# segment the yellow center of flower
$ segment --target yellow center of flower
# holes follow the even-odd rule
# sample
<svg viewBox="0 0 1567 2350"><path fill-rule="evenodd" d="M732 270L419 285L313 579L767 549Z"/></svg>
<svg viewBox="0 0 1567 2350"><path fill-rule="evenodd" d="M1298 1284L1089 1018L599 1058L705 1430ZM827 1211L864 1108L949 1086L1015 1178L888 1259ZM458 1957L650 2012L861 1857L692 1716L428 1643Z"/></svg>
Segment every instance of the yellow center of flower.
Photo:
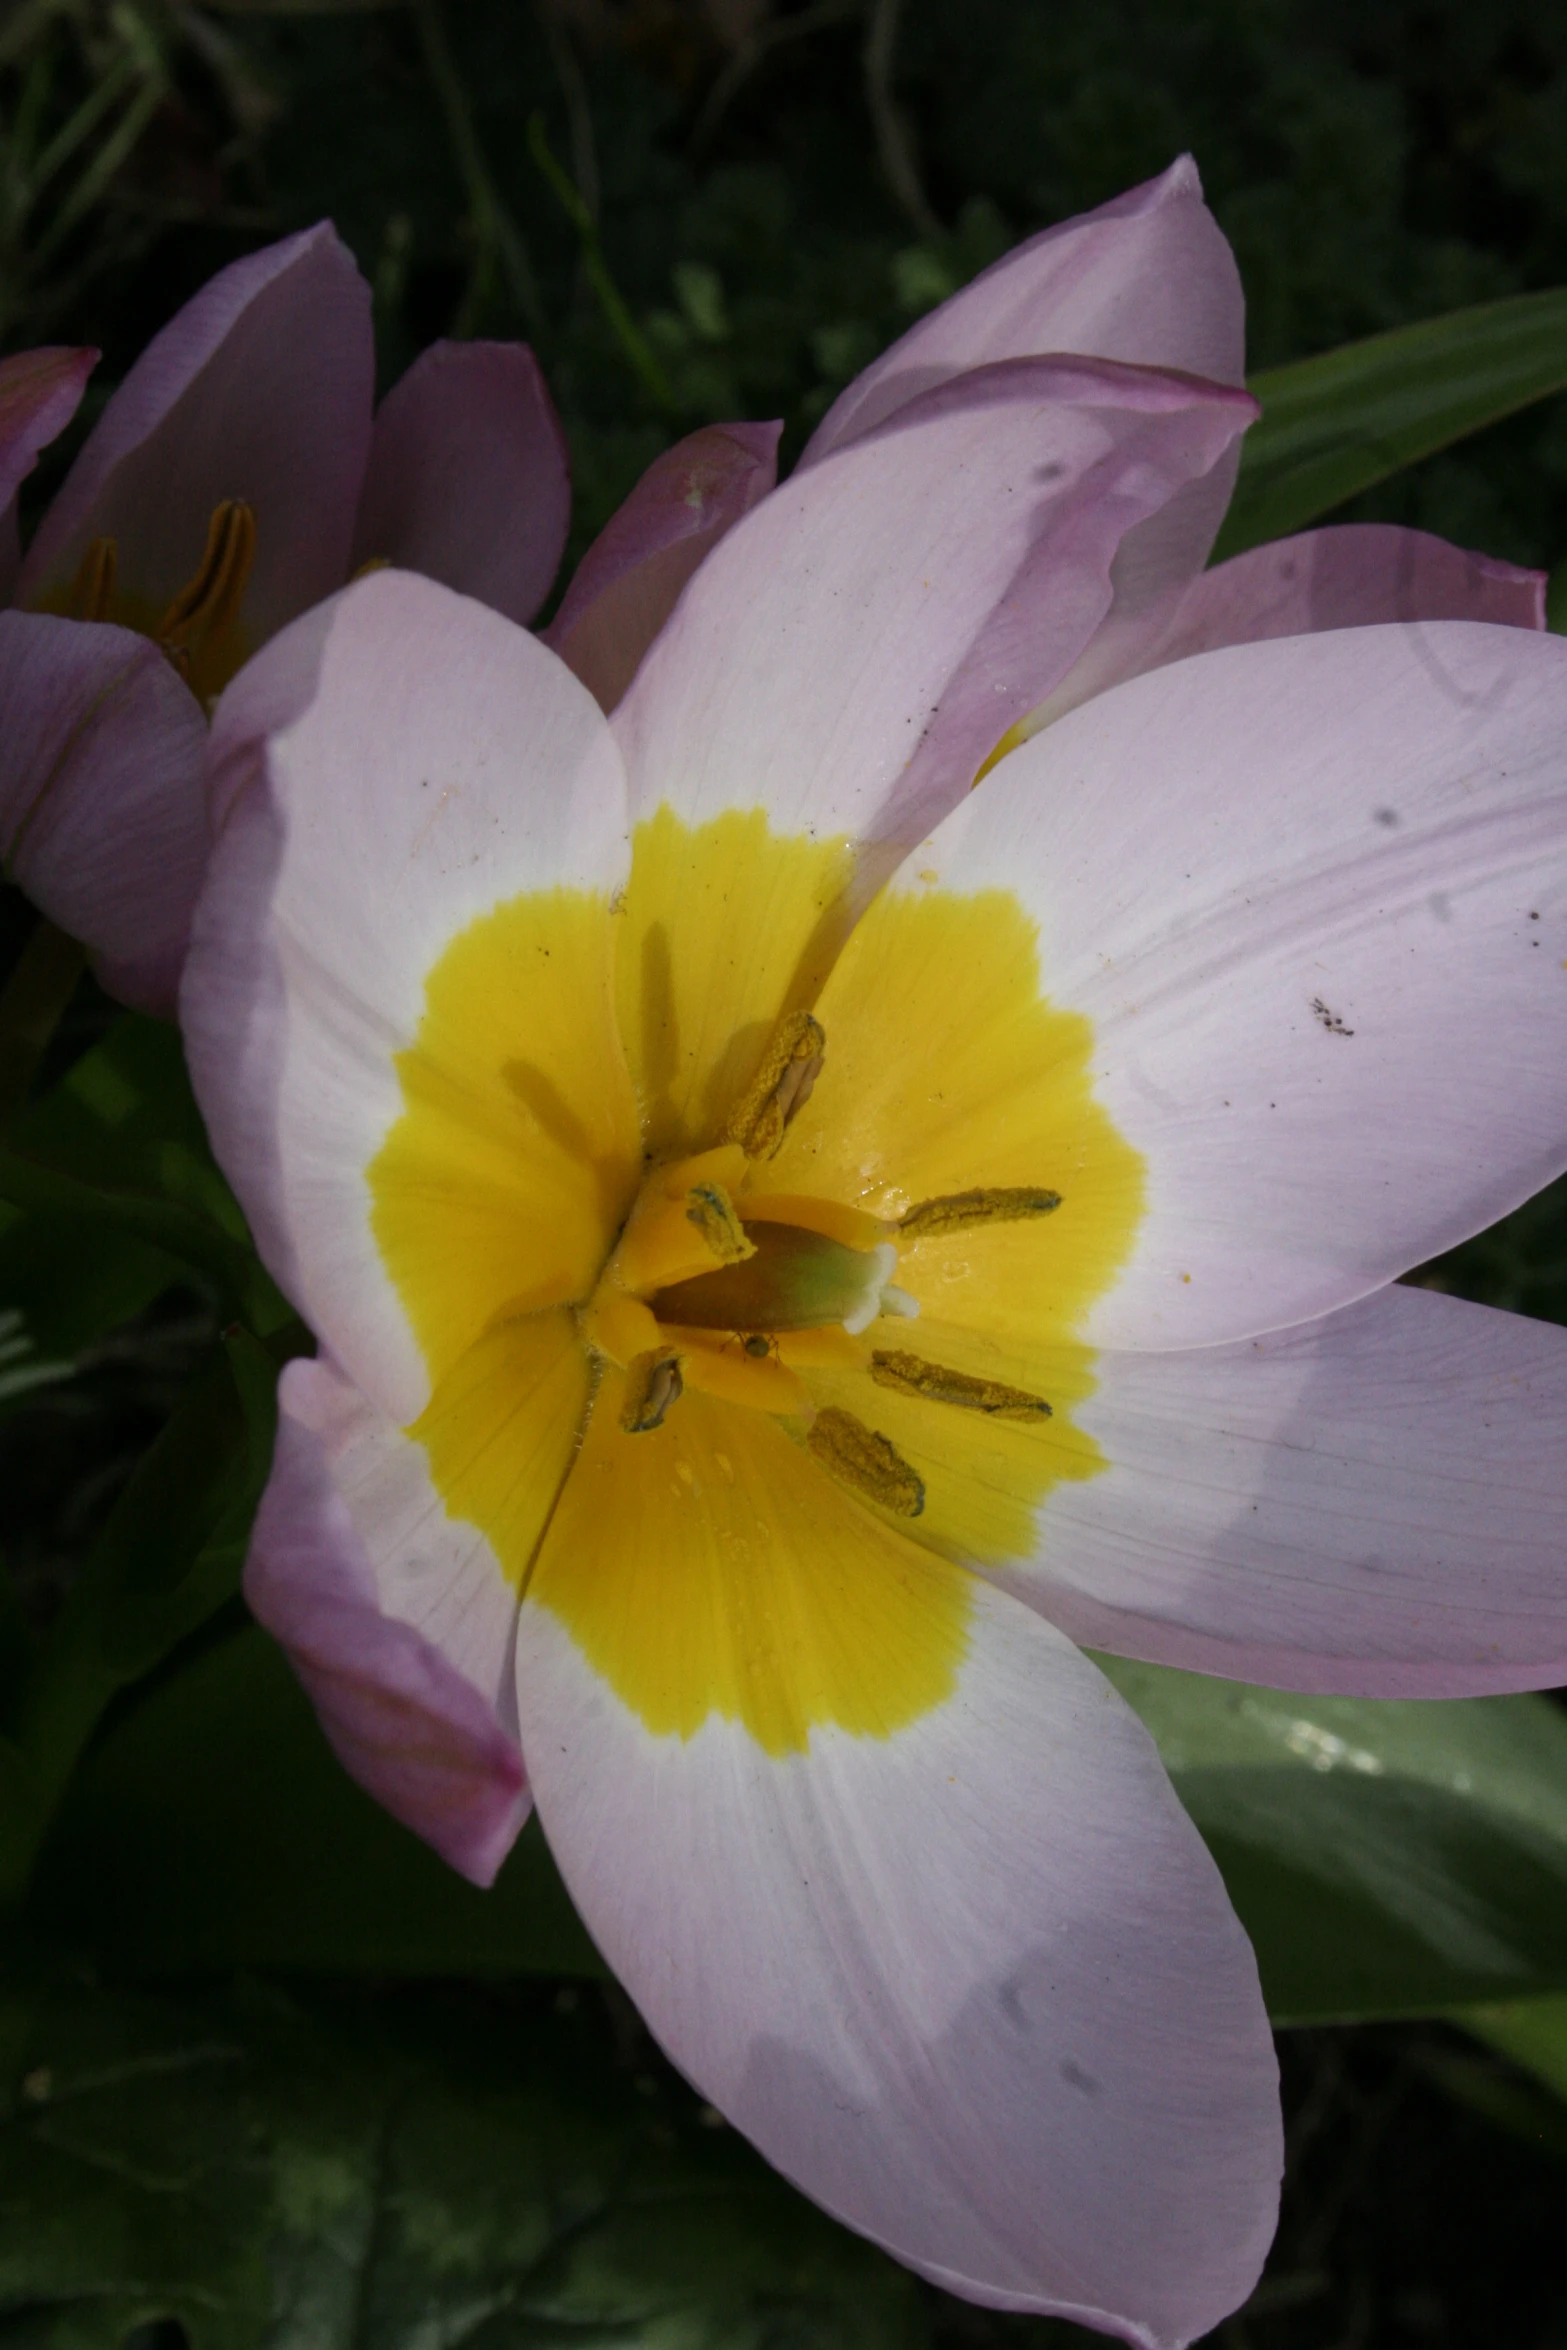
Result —
<svg viewBox="0 0 1567 2350"><path fill-rule="evenodd" d="M256 526L252 508L241 500L227 500L213 510L201 561L190 578L167 604L151 599L122 584L118 542L113 536L89 540L72 579L62 588L47 590L37 601L37 609L80 620L111 622L147 635L154 640L208 708L255 648L247 641L240 617L256 554Z"/></svg>
<svg viewBox="0 0 1567 2350"><path fill-rule="evenodd" d="M404 1107L368 1171L375 1238L430 1366L432 1400L413 1429L448 1511L483 1528L505 1573L547 1610L650 1733L692 1736L712 1714L741 1722L770 1754L800 1750L820 1723L885 1736L949 1698L964 1656L972 1583L956 1562L994 1565L1035 1551L1039 1506L1054 1485L1105 1465L1071 1415L1094 1385L1081 1319L1127 1257L1142 1209L1143 1167L1092 1097L1089 1024L1042 999L1033 925L1011 893L889 889L843 943L844 844L775 838L752 816L687 829L663 811L640 829L623 904L556 890L501 906L455 938L429 976L421 1031L399 1062Z"/></svg>

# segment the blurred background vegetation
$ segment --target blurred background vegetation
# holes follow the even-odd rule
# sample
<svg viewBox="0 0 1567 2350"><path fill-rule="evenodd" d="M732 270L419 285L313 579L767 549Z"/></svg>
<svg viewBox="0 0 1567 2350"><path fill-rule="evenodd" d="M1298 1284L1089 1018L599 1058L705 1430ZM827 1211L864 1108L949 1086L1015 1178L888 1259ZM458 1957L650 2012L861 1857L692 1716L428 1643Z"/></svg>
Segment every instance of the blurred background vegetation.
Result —
<svg viewBox="0 0 1567 2350"><path fill-rule="evenodd" d="M91 341L106 354L77 426L28 487L40 499L144 340L219 265L329 214L373 283L383 385L438 335L525 336L544 363L572 444L578 553L659 448L709 418L784 416L786 462L842 384L900 330L1020 237L1148 177L1189 148L1240 259L1258 368L1474 301L1567 282L1567 0L1089 0L261 0L4 0L0 8L0 347ZM612 1989L576 1983L427 1995L368 1988L353 2000L243 1986L222 2008L136 2006L115 2043L152 2071L188 2060L179 2113L97 2114L70 2176L30 2155L37 2197L0 2190L0 2236L71 2224L108 2244L123 2207L83 2200L85 2176L156 2178L232 2262L175 2290L114 2275L52 2289L0 2242L0 2350L134 2341L143 2350L260 2338L209 2313L243 2303L255 2231L288 2227L297 2290L279 2344L755 2346L1064 2344L1075 2330L979 2312L907 2283L767 2186L660 2061ZM1229 2350L1563 2350L1567 2113L1498 2058L1431 2024L1281 2035L1291 2139L1285 2220L1268 2278L1221 2337ZM182 1286L63 1365L9 1373L0 1321L0 1533L24 1614L45 1620L215 1331L213 1299ZM1513 560L1550 567L1567 552L1567 402L1542 404L1413 470L1343 512L1413 522ZM224 2049L257 2049L281 2089L333 2066L333 2116L251 2118L291 2185L280 2204L206 2203L191 2182L220 2174ZM1422 1278L1507 1306L1567 1321L1567 1218L1561 1188ZM421 2266L337 2249L364 2289L339 2307L298 2247L343 2229L365 2164L404 2161L427 2207ZM496 2102L497 2049L554 2049L556 2112L609 2111L618 2082L641 2117L583 2146ZM621 2296L582 2282L581 2260L650 2165L687 2181L661 2248L605 2255ZM90 2072L95 2015L55 1985L52 2027ZM56 1051L61 1067L103 1028L105 1010L84 994ZM0 2108L0 2135L51 2091L36 2067ZM147 2132L193 2166L159 2172ZM431 2279L485 2275L466 2299Z"/></svg>

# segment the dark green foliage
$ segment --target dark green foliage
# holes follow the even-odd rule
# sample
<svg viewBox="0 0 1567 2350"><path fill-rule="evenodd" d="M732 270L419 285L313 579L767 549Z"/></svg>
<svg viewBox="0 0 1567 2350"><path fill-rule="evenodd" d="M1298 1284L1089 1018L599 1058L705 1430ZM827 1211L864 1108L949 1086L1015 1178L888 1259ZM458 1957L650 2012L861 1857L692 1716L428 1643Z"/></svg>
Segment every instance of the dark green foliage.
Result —
<svg viewBox="0 0 1567 2350"><path fill-rule="evenodd" d="M308 1996L257 1987L181 2001L107 1990L37 1958L15 1971L0 2012L0 2342L44 2350L120 2350L137 2326L174 2319L193 2350L415 2350L435 2341L511 2350L916 2350L929 2336L913 2279L814 2212L641 2049L634 2028L617 2050L611 2015L595 1995Z"/></svg>

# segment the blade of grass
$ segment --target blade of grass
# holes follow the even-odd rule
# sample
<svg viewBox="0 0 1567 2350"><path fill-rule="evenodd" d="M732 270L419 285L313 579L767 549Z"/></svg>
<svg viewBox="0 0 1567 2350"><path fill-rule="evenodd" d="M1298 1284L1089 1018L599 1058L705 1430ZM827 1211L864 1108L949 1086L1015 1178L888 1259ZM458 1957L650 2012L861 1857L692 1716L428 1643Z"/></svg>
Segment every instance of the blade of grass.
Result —
<svg viewBox="0 0 1567 2350"><path fill-rule="evenodd" d="M1567 289L1555 289L1469 308L1384 333L1254 377L1249 387L1262 403L1262 417L1245 438L1238 487L1214 554L1217 560L1301 529L1367 488L1567 385Z"/></svg>
<svg viewBox="0 0 1567 2350"><path fill-rule="evenodd" d="M607 320L649 397L662 409L673 414L679 407L668 379L653 350L637 326L607 267L596 222L580 193L550 148L542 114L536 110L528 120L528 141L533 158L559 200L578 235L585 270Z"/></svg>

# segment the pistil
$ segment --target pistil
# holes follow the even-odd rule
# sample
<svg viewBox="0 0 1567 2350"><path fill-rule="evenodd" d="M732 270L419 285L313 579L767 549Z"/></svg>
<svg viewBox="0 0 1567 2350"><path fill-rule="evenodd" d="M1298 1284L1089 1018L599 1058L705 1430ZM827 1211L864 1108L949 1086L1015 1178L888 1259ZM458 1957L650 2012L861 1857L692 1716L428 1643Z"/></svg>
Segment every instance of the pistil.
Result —
<svg viewBox="0 0 1567 2350"><path fill-rule="evenodd" d="M1045 1186L980 1187L920 1201L895 1223L828 1199L751 1188L755 1165L775 1155L791 1120L808 1100L825 1053L825 1033L812 1015L801 1011L782 1019L718 1147L651 1171L581 1323L588 1343L626 1373L619 1424L628 1435L654 1433L688 1388L797 1424L814 1461L855 1495L898 1517L917 1518L926 1506L923 1480L886 1435L835 1404L816 1408L803 1375L813 1370L858 1373L893 1393L1000 1419L1039 1425L1053 1414L1050 1402L1034 1393L938 1364L907 1350L866 1345L862 1334L886 1316L917 1317L919 1303L894 1281L901 1247L990 1224L1033 1220L1057 1209L1061 1194Z"/></svg>

